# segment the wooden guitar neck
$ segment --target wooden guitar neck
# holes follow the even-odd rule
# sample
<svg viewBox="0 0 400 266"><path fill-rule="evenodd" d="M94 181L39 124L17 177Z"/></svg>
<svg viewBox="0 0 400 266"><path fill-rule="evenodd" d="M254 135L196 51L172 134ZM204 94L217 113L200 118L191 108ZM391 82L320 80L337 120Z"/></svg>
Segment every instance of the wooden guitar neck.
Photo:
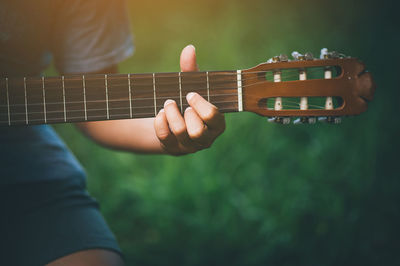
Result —
<svg viewBox="0 0 400 266"><path fill-rule="evenodd" d="M0 80L0 125L26 125L76 122L153 117L163 108L163 103L168 99L175 100L182 113L188 105L185 95L191 92L196 92L219 108L220 112L238 112L238 71L216 71L214 72L186 72L139 74L121 74L103 75L99 74L83 75L73 75L57 77L25 78L4 78Z"/></svg>

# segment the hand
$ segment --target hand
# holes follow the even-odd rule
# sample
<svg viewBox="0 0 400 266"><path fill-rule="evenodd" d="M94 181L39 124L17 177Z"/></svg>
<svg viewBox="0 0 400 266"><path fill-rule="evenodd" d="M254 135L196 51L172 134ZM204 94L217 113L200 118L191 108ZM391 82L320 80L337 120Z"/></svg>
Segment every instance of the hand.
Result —
<svg viewBox="0 0 400 266"><path fill-rule="evenodd" d="M224 117L213 104L209 103L205 99L195 92L191 92L185 96L190 106L185 111L183 117L176 103L172 100L167 100L164 105L164 109L160 110L154 121L154 125L157 136L161 144L163 150L170 154L179 155L195 152L210 147L214 140L225 130L225 121ZM180 59L181 72L198 71L194 46L190 45L183 49Z"/></svg>

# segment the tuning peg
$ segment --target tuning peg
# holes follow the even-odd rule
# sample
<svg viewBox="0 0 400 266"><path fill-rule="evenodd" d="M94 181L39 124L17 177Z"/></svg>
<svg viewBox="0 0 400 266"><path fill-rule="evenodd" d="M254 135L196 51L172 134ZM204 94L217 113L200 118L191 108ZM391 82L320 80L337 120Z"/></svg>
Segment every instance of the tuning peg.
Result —
<svg viewBox="0 0 400 266"><path fill-rule="evenodd" d="M320 54L320 59L324 59L328 58L328 49L326 48L322 48Z"/></svg>
<svg viewBox="0 0 400 266"><path fill-rule="evenodd" d="M282 117L270 117L269 119L268 117L268 122L275 123L282 123Z"/></svg>
<svg viewBox="0 0 400 266"><path fill-rule="evenodd" d="M293 121L293 124L315 124L316 122L316 118L314 117L301 117Z"/></svg>
<svg viewBox="0 0 400 266"><path fill-rule="evenodd" d="M338 52L334 51L329 52L327 48L322 48L324 49L321 49L320 59L328 59L343 58L347 56L343 54Z"/></svg>
<svg viewBox="0 0 400 266"><path fill-rule="evenodd" d="M316 117L308 117L308 123L311 124L315 124L316 122Z"/></svg>
<svg viewBox="0 0 400 266"><path fill-rule="evenodd" d="M291 120L291 118L289 117L283 117L282 120L282 124L290 124Z"/></svg>
<svg viewBox="0 0 400 266"><path fill-rule="evenodd" d="M272 118L268 118L268 122L272 122L282 124L290 124L291 119L289 118L291 117L270 117Z"/></svg>
<svg viewBox="0 0 400 266"><path fill-rule="evenodd" d="M313 54L311 52L307 52L307 54L306 52L304 56L305 60L313 60L314 58Z"/></svg>
<svg viewBox="0 0 400 266"><path fill-rule="evenodd" d="M303 122L302 123L301 118L298 118L294 120L293 123L294 124L302 124Z"/></svg>
<svg viewBox="0 0 400 266"><path fill-rule="evenodd" d="M267 63L285 62L288 61L288 56L284 54L282 54L278 56L275 56L267 60Z"/></svg>
<svg viewBox="0 0 400 266"><path fill-rule="evenodd" d="M330 52L330 58L339 58L344 56L335 51L331 51L333 52Z"/></svg>
<svg viewBox="0 0 400 266"><path fill-rule="evenodd" d="M328 123L333 124L340 124L341 122L341 117L337 117L330 116L326 117L319 117L318 120L319 121Z"/></svg>
<svg viewBox="0 0 400 266"><path fill-rule="evenodd" d="M288 56L286 54L282 54L280 55L279 56L279 61L284 62L288 61Z"/></svg>
<svg viewBox="0 0 400 266"><path fill-rule="evenodd" d="M304 60L304 56L298 52L297 51L293 51L291 55L292 55L292 57L296 60Z"/></svg>
<svg viewBox="0 0 400 266"><path fill-rule="evenodd" d="M279 56L275 56L267 60L267 63L275 63L280 61Z"/></svg>

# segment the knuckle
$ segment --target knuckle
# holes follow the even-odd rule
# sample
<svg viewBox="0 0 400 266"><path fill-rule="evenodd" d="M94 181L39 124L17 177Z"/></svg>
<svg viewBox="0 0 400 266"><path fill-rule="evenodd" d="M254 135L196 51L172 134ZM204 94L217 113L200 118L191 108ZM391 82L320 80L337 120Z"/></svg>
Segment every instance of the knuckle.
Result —
<svg viewBox="0 0 400 266"><path fill-rule="evenodd" d="M157 132L157 137L158 137L160 141L165 141L169 138L170 134L168 131L160 130L162 131Z"/></svg>
<svg viewBox="0 0 400 266"><path fill-rule="evenodd" d="M198 140L202 138L203 136L204 130L204 126L203 128L199 127L197 128L196 128L190 131L189 134L190 138L194 140Z"/></svg>
<svg viewBox="0 0 400 266"><path fill-rule="evenodd" d="M213 119L219 112L218 112L217 108L213 107L211 107L206 113L205 111L203 118L205 121L209 121Z"/></svg>
<svg viewBox="0 0 400 266"><path fill-rule="evenodd" d="M179 124L180 125L176 125L173 127L173 131L175 135L182 135L186 133L186 127L185 125Z"/></svg>

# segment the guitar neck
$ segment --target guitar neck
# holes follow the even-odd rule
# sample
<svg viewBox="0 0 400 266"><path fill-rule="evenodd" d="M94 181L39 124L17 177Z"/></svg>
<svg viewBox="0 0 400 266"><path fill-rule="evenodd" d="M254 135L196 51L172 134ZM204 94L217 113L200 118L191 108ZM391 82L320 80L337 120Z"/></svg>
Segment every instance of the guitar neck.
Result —
<svg viewBox="0 0 400 266"><path fill-rule="evenodd" d="M222 113L242 111L241 76L241 71L215 71L211 72L185 72L141 74L119 74L103 75L99 74L79 75L72 75L55 77L0 78L0 126L46 124L107 120L154 117L163 107L165 100L170 99L175 100L182 113L188 106L186 95L190 92L196 92L219 108Z"/></svg>

